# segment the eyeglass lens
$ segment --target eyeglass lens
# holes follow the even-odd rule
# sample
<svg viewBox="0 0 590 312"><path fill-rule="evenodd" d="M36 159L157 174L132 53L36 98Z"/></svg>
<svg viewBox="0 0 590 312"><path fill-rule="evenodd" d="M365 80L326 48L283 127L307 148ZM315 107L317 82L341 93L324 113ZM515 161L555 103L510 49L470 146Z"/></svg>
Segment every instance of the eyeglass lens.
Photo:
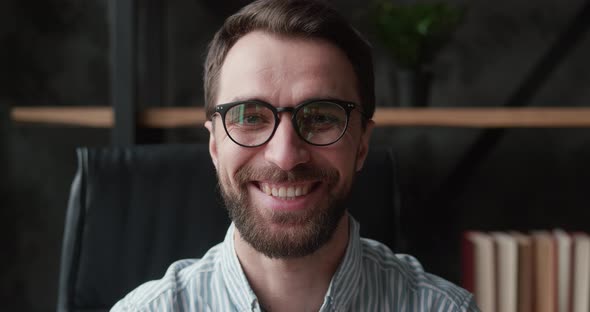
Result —
<svg viewBox="0 0 590 312"><path fill-rule="evenodd" d="M296 130L300 137L311 144L318 145L326 145L331 144L338 140L346 129L347 121L347 113L345 109L339 105L331 102L320 101L318 102L311 102L304 105L297 110L294 117ZM246 146L257 146L265 143L272 135L275 129L275 112L269 107L259 103L242 103L231 108L226 112L225 119L225 125L228 135L239 144Z"/></svg>

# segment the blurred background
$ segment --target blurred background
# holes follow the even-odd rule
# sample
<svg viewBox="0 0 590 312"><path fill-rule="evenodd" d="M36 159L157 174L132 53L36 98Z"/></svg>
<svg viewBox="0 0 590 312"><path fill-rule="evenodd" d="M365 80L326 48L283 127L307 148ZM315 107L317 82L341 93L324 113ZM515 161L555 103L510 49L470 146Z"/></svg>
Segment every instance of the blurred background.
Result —
<svg viewBox="0 0 590 312"><path fill-rule="evenodd" d="M0 3L0 234L0 311L46 311L55 309L62 234L69 190L76 168L75 147L80 146L108 146L112 143L111 129L14 122L9 116L12 108L28 106L111 106L111 14L112 2L105 0L43 0L27 1L5 0ZM569 231L590 231L590 211L587 199L590 176L590 127L484 129L460 127L402 127L382 126L375 130L372 143L393 146L396 152L401 191L403 241L399 251L417 256L427 270L460 284L460 236L464 230L522 230L563 228ZM462 9L462 17L445 42L418 70L428 73L428 85L419 88L428 96L419 103L401 104L404 64L393 55L378 26L375 5L353 0L331 0L332 5L351 21L374 45L377 102L379 106L462 107L587 107L590 102L590 25L589 0L552 0L444 1L448 5ZM250 1L182 0L158 1L138 1L137 34L139 61L139 85L149 94L150 79L155 77L161 88L154 98L140 96L140 107L169 106L203 106L202 67L206 45L225 17ZM205 128L194 127L145 131L139 143L206 143L208 138ZM157 61L140 58L157 49ZM149 39L156 32L160 44L154 47ZM433 3L426 1L401 1L392 3ZM157 70L144 64L156 62Z"/></svg>

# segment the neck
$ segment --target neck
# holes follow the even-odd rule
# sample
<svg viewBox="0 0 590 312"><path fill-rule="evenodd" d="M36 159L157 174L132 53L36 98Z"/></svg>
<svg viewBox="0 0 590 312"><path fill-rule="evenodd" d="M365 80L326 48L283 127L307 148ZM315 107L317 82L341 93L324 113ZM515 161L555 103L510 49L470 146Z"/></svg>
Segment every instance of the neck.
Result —
<svg viewBox="0 0 590 312"><path fill-rule="evenodd" d="M260 303L268 311L288 311L292 310L301 311L319 311L332 278L346 252L349 233L349 219L346 213L340 221L331 239L323 246L313 253L304 257L291 259L271 259L253 249L248 243L244 241L236 229L234 238L236 252L246 276Z"/></svg>

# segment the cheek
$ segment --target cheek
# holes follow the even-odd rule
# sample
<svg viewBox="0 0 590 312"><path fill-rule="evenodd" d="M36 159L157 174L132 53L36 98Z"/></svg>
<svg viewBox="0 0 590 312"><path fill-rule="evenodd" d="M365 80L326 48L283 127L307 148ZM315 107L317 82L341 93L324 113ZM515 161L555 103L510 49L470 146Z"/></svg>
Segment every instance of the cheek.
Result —
<svg viewBox="0 0 590 312"><path fill-rule="evenodd" d="M232 185L236 184L235 183L234 178L236 170L237 170L235 166L237 165L237 157L228 157L226 153L224 156L219 157L219 170L220 178L223 178L223 180L226 184L228 183Z"/></svg>
<svg viewBox="0 0 590 312"><path fill-rule="evenodd" d="M251 149L244 148L238 146L230 140L228 140L227 144L222 144L223 148L218 150L219 168L219 174L224 175L225 183L229 183L233 186L237 185L236 184L235 177L236 172L245 165L250 163L255 154Z"/></svg>
<svg viewBox="0 0 590 312"><path fill-rule="evenodd" d="M352 144L348 142L344 144L333 147L336 147L323 155L322 165L328 166L334 168L339 172L340 178L339 184L345 187L352 183L353 177L356 171L356 150L352 150Z"/></svg>

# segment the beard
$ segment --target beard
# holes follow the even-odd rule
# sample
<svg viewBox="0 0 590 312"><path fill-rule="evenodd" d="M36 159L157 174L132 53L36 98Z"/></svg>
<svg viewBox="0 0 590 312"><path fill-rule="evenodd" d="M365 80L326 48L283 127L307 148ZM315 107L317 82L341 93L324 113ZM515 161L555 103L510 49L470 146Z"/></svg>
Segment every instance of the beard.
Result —
<svg viewBox="0 0 590 312"><path fill-rule="evenodd" d="M269 214L262 214L262 207L255 207L248 191L248 184L252 181L265 181L273 183L287 182L292 183L314 180L327 184L327 189L331 191L340 179L338 171L332 168L315 168L308 165L300 165L289 171L284 171L275 166L256 168L244 165L234 176L239 189L233 191L227 178L218 173L218 185L227 211L243 239L257 251L270 258L280 258L284 259L304 257L316 251L330 240L346 210L345 203L350 187L336 194L330 193L311 207L306 207L300 211L287 211L265 210ZM271 224L285 225L280 231L271 231Z"/></svg>

